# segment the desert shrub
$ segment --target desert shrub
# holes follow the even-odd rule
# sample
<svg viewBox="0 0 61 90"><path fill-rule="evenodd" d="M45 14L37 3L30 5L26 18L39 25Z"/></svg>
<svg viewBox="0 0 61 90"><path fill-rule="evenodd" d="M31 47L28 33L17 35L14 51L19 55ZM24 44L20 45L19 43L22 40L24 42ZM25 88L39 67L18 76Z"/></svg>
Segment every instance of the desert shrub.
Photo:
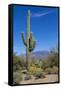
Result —
<svg viewBox="0 0 61 90"><path fill-rule="evenodd" d="M17 56L15 53L13 56L13 71L16 72L14 71L21 70L24 66L24 60L22 56Z"/></svg>
<svg viewBox="0 0 61 90"><path fill-rule="evenodd" d="M22 73L20 72L14 72L13 75L13 84L18 84L23 80Z"/></svg>
<svg viewBox="0 0 61 90"><path fill-rule="evenodd" d="M57 68L58 64L58 58L59 52L58 54L58 49L52 49L54 50L50 51L50 53L48 57L48 63L49 67L53 67L56 66Z"/></svg>
<svg viewBox="0 0 61 90"><path fill-rule="evenodd" d="M29 73L33 75L37 72L42 71L44 71L40 68L38 68L34 65L29 68Z"/></svg>
<svg viewBox="0 0 61 90"><path fill-rule="evenodd" d="M54 66L58 67L58 54L59 54L56 48L56 51L54 48L51 52L50 50L47 60L46 59L42 60L42 58L39 62L39 66L44 70L48 68L48 71L50 71L52 67L53 69Z"/></svg>
<svg viewBox="0 0 61 90"><path fill-rule="evenodd" d="M50 68L46 68L45 70L46 74L51 74L52 72L52 68L48 67Z"/></svg>
<svg viewBox="0 0 61 90"><path fill-rule="evenodd" d="M46 68L45 70L46 74L57 74L58 72L58 67L55 66L51 68Z"/></svg>
<svg viewBox="0 0 61 90"><path fill-rule="evenodd" d="M59 63L55 61L59 61L55 59L57 58L54 57L54 55L50 55L48 58L47 63L48 61L48 67L51 67L56 66L56 63L58 64Z"/></svg>
<svg viewBox="0 0 61 90"><path fill-rule="evenodd" d="M49 70L50 72L51 68L55 67L53 66L58 67L58 54L56 53L52 53L51 55L50 53L47 59L48 60L42 60L39 62L39 66L44 70L48 68L48 72Z"/></svg>
<svg viewBox="0 0 61 90"><path fill-rule="evenodd" d="M34 76L36 77L36 79L40 78L44 78L45 77L45 73L44 73L42 68L38 68L34 65L32 65L29 70L29 73Z"/></svg>
<svg viewBox="0 0 61 90"><path fill-rule="evenodd" d="M15 72L19 70L22 70L22 67L18 64L14 65L13 66L13 71Z"/></svg>
<svg viewBox="0 0 61 90"><path fill-rule="evenodd" d="M40 67L41 68L43 63L41 58L38 63L38 67Z"/></svg>
<svg viewBox="0 0 61 90"><path fill-rule="evenodd" d="M58 74L58 67L54 66L52 69L52 74Z"/></svg>
<svg viewBox="0 0 61 90"><path fill-rule="evenodd" d="M25 77L25 80L27 80L31 79L31 75L27 74Z"/></svg>
<svg viewBox="0 0 61 90"><path fill-rule="evenodd" d="M45 73L40 71L41 72L36 72L35 75L34 73L35 79L44 78L45 78Z"/></svg>
<svg viewBox="0 0 61 90"><path fill-rule="evenodd" d="M44 71L48 66L49 65L47 60L42 60L41 63L41 67Z"/></svg>
<svg viewBox="0 0 61 90"><path fill-rule="evenodd" d="M31 66L29 69L29 73L32 74L34 74L36 71L36 67L35 66Z"/></svg>

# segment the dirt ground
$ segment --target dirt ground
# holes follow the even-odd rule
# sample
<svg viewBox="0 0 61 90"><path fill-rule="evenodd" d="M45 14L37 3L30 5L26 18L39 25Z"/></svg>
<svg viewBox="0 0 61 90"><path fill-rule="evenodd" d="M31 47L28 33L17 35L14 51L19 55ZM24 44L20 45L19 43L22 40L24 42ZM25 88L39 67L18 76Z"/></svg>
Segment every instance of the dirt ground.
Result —
<svg viewBox="0 0 61 90"><path fill-rule="evenodd" d="M28 80L26 80L19 83L22 84L26 84L39 83L46 83L53 82L57 82L58 80L58 75L56 74L52 74L50 75L46 75L46 77L42 79L40 78L41 79L37 79L35 80L33 76L32 79Z"/></svg>

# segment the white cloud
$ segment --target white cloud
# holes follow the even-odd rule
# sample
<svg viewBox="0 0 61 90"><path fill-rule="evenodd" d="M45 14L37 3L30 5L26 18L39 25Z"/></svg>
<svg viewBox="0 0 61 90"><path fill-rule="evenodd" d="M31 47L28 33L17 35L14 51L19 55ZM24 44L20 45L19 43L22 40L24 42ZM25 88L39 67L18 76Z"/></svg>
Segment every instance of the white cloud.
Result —
<svg viewBox="0 0 61 90"><path fill-rule="evenodd" d="M47 15L53 12L54 11L48 11L50 12L38 13L33 13L35 14L31 13L31 17L39 17Z"/></svg>

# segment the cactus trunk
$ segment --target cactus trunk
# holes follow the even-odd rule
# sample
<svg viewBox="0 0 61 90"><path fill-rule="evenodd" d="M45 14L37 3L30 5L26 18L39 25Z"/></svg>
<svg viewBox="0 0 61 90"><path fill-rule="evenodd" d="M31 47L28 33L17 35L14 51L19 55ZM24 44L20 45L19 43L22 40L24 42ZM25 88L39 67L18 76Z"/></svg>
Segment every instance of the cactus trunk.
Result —
<svg viewBox="0 0 61 90"><path fill-rule="evenodd" d="M23 32L22 34L22 38L23 42L26 47L26 68L29 72L30 64L30 53L34 50L35 46L35 39L33 37L32 33L30 31L30 10L28 10L27 21L27 30L26 35L26 39L25 41L24 34Z"/></svg>
<svg viewBox="0 0 61 90"><path fill-rule="evenodd" d="M26 65L27 70L29 70L30 64L30 55L29 48L29 44L30 32L30 11L28 11L27 22L27 32L26 39L27 37L26 44L27 42L26 53L26 61L27 59L26 63L27 67Z"/></svg>

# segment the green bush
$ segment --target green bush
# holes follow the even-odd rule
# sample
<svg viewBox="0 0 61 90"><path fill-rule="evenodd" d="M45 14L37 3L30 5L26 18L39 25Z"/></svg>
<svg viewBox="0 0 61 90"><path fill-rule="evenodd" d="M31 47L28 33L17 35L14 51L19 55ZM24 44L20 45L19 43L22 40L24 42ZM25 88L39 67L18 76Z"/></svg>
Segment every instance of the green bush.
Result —
<svg viewBox="0 0 61 90"><path fill-rule="evenodd" d="M13 84L18 84L23 80L22 73L20 72L14 72L13 75Z"/></svg>
<svg viewBox="0 0 61 90"><path fill-rule="evenodd" d="M22 70L22 67L18 64L14 65L13 66L13 71L16 72L19 70Z"/></svg>
<svg viewBox="0 0 61 90"><path fill-rule="evenodd" d="M58 72L58 67L55 66L51 68L46 68L45 70L46 74L57 74Z"/></svg>
<svg viewBox="0 0 61 90"><path fill-rule="evenodd" d="M52 72L52 68L48 67L50 68L46 68L45 70L46 74L51 74Z"/></svg>
<svg viewBox="0 0 61 90"><path fill-rule="evenodd" d="M36 71L36 67L33 63L32 67L31 65L29 69L29 74L34 74Z"/></svg>
<svg viewBox="0 0 61 90"><path fill-rule="evenodd" d="M45 73L43 72L38 72L34 74L35 78L35 79L44 78L45 78Z"/></svg>
<svg viewBox="0 0 61 90"><path fill-rule="evenodd" d="M58 67L54 66L52 69L52 74L58 74Z"/></svg>
<svg viewBox="0 0 61 90"><path fill-rule="evenodd" d="M48 66L48 61L46 60L42 60L41 63L41 67L44 71Z"/></svg>
<svg viewBox="0 0 61 90"><path fill-rule="evenodd" d="M17 56L15 53L13 56L13 70L15 73L18 69L19 70L23 69L24 65L24 60L22 56Z"/></svg>
<svg viewBox="0 0 61 90"><path fill-rule="evenodd" d="M38 68L34 65L32 65L29 69L29 74L32 74L33 75L38 72L43 71L41 68Z"/></svg>

